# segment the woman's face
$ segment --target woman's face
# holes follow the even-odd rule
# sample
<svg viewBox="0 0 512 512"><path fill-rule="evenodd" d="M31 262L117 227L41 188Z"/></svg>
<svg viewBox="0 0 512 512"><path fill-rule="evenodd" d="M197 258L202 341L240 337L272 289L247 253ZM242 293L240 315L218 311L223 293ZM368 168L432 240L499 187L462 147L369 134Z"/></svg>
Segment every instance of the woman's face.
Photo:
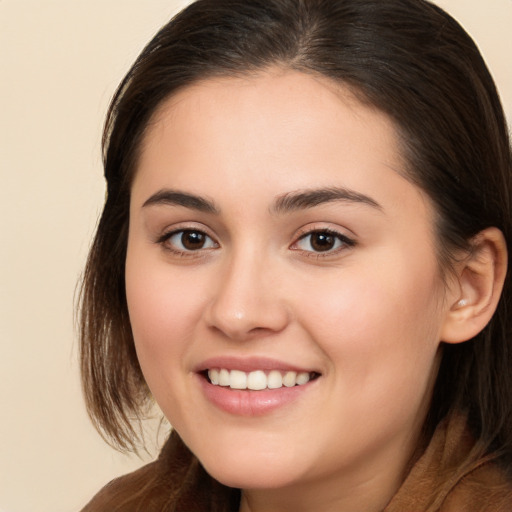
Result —
<svg viewBox="0 0 512 512"><path fill-rule="evenodd" d="M166 102L149 125L132 191L126 277L128 305L138 357L150 390L173 426L211 474L225 484L248 489L289 489L344 479L355 486L380 478L398 478L413 450L428 406L437 368L440 333L447 308L438 268L431 206L425 195L405 178L394 126L385 115L360 103L346 90L338 89L328 81L296 72L271 71L245 79L213 79L185 89Z"/></svg>

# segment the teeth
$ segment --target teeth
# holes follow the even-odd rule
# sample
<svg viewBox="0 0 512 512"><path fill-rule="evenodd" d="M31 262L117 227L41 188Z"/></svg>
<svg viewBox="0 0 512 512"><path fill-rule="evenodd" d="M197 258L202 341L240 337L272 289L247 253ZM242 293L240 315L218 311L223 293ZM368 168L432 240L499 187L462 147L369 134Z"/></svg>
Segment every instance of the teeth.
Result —
<svg viewBox="0 0 512 512"><path fill-rule="evenodd" d="M284 387L293 387L297 385L303 385L310 381L311 376L309 372L302 372L298 373L294 371L282 372L273 369L267 374L261 370L253 371L248 373L238 370L216 369L209 369L208 376L212 384L239 390L243 390L247 389L252 390L277 389Z"/></svg>
<svg viewBox="0 0 512 512"><path fill-rule="evenodd" d="M267 378L267 387L270 389L277 389L282 387L283 383L283 378L280 372L275 370L274 370L269 373L269 374Z"/></svg>
<svg viewBox="0 0 512 512"><path fill-rule="evenodd" d="M310 381L310 377L309 373L303 372L302 372L298 374L296 378L296 384L299 385L303 385Z"/></svg>
<svg viewBox="0 0 512 512"><path fill-rule="evenodd" d="M230 373L227 369L223 369L219 371L219 373L218 382L220 386L229 386L230 384Z"/></svg>
<svg viewBox="0 0 512 512"><path fill-rule="evenodd" d="M229 386L233 389L247 389L247 374L244 372L236 370L232 370L230 373L230 381Z"/></svg>
<svg viewBox="0 0 512 512"><path fill-rule="evenodd" d="M215 385L219 385L219 371L214 369L215 370L210 370L208 373L211 383Z"/></svg>
<svg viewBox="0 0 512 512"><path fill-rule="evenodd" d="M284 375L283 380L283 385L287 387L292 387L295 385L297 376L296 372L290 371Z"/></svg>
<svg viewBox="0 0 512 512"><path fill-rule="evenodd" d="M267 377L263 371L253 371L248 374L247 381L247 388L253 390L262 390L267 388Z"/></svg>

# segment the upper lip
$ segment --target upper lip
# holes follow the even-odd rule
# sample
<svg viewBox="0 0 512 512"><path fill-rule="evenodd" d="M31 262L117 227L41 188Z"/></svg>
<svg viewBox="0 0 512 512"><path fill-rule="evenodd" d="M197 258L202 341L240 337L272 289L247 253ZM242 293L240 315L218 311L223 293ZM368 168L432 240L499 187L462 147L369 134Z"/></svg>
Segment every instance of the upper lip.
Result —
<svg viewBox="0 0 512 512"><path fill-rule="evenodd" d="M195 371L199 373L214 368L219 369L238 370L246 372L250 372L258 370L269 371L273 370L303 372L311 372L320 373L314 369L308 368L271 358L265 357L254 357L244 358L229 356L211 357L203 361L196 367Z"/></svg>

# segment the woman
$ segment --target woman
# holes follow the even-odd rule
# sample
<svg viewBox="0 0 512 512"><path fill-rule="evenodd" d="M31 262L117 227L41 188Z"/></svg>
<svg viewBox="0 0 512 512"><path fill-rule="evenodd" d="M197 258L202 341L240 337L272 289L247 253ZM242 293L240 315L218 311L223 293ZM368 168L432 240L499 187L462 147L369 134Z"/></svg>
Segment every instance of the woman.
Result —
<svg viewBox="0 0 512 512"><path fill-rule="evenodd" d="M105 437L123 449L136 448L136 425L153 396L174 429L157 461L106 486L84 511L249 511L316 510L413 511L511 510L512 502L511 284L507 272L511 226L511 155L506 125L494 84L473 42L455 21L437 7L421 0L198 0L165 26L147 46L119 87L108 114L104 138L104 158L108 195L84 276L81 307L82 372L89 414Z"/></svg>

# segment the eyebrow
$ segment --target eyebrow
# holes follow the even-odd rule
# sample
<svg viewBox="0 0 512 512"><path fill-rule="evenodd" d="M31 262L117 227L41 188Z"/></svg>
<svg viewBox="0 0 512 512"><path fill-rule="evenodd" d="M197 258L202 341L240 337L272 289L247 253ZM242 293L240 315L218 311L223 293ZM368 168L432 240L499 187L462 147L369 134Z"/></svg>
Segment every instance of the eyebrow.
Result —
<svg viewBox="0 0 512 512"><path fill-rule="evenodd" d="M311 189L303 190L287 193L277 198L271 208L271 213L282 214L315 207L326 203L338 201L363 204L367 205L378 210L383 210L382 206L372 198L364 194L346 188L334 187ZM143 207L158 205L180 206L206 213L220 215L220 210L212 200L193 194L181 191L169 189L162 189L149 197L143 204Z"/></svg>
<svg viewBox="0 0 512 512"><path fill-rule="evenodd" d="M295 192L291 192L278 197L271 210L277 213L286 213L298 210L306 209L330 202L338 201L364 204L381 211L383 210L382 206L372 198L364 194L346 188L335 187L301 190Z"/></svg>
<svg viewBox="0 0 512 512"><path fill-rule="evenodd" d="M220 210L216 206L214 202L203 197L180 191L168 189L162 189L151 196L144 202L143 207L158 205L163 205L180 206L206 213L219 214Z"/></svg>

